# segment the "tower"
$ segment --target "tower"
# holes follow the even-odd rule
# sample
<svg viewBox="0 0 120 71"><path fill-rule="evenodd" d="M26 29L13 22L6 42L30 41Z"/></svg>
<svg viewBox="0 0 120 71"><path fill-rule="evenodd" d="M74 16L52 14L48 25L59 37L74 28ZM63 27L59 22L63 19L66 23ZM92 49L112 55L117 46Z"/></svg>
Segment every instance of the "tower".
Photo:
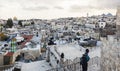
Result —
<svg viewBox="0 0 120 71"><path fill-rule="evenodd" d="M89 17L89 13L87 13L87 17Z"/></svg>
<svg viewBox="0 0 120 71"><path fill-rule="evenodd" d="M117 17L116 24L116 28L117 32L116 33L117 39L120 39L120 5L117 9Z"/></svg>
<svg viewBox="0 0 120 71"><path fill-rule="evenodd" d="M89 16L89 13L87 13L87 20Z"/></svg>

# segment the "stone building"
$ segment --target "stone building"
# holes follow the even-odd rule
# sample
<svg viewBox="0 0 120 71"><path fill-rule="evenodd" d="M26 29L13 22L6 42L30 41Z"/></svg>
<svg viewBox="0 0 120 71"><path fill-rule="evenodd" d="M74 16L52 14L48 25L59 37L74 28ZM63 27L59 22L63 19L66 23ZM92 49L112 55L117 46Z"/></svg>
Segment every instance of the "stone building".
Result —
<svg viewBox="0 0 120 71"><path fill-rule="evenodd" d="M116 33L117 38L120 39L120 7L118 7L117 11L117 15L116 28L117 32Z"/></svg>
<svg viewBox="0 0 120 71"><path fill-rule="evenodd" d="M99 71L120 71L120 46L119 48L120 45L118 41L111 37L109 37L109 40L104 41L103 45L105 46L102 47L101 56L101 70Z"/></svg>

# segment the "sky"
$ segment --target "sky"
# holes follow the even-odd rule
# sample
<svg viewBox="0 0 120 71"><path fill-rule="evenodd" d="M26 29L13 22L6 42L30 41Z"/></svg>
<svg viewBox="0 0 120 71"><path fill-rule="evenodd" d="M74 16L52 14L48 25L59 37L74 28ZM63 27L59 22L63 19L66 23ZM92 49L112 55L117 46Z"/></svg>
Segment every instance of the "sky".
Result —
<svg viewBox="0 0 120 71"><path fill-rule="evenodd" d="M72 17L76 17L87 16L87 12L89 15L90 16L95 15L99 15L105 13L105 14L110 13L112 13L114 16L116 13L117 7L120 3L120 0L0 0L0 19L6 19L16 17L19 19L51 19L55 18Z"/></svg>

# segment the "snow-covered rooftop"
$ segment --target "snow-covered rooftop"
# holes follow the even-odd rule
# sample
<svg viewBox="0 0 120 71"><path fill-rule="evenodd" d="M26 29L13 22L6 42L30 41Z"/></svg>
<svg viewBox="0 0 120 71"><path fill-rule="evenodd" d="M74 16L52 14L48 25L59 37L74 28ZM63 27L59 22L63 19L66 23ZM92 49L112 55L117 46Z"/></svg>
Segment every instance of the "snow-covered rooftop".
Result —
<svg viewBox="0 0 120 71"><path fill-rule="evenodd" d="M82 48L84 47L77 45L79 44L74 44L70 43L72 44L58 45L52 47L56 47L56 49L58 51L56 52L54 48L50 48L51 50L58 59L60 58L59 55L57 55L57 52L59 53L59 54L64 53L65 57L65 61L67 59L73 60L77 57L82 57L82 56L85 52L85 48ZM90 58L97 57L95 56L101 57L101 51L100 47L95 47L93 51L91 48L89 54Z"/></svg>
<svg viewBox="0 0 120 71"><path fill-rule="evenodd" d="M25 44L28 44L27 47L22 49L23 50L27 50L25 51L30 50L40 50L41 48L40 49L40 44L37 44L36 47L32 48L29 46L28 45L32 43L29 42Z"/></svg>
<svg viewBox="0 0 120 71"><path fill-rule="evenodd" d="M44 60L40 61L39 61L28 63L22 63L21 71L45 71L51 69L50 65Z"/></svg>

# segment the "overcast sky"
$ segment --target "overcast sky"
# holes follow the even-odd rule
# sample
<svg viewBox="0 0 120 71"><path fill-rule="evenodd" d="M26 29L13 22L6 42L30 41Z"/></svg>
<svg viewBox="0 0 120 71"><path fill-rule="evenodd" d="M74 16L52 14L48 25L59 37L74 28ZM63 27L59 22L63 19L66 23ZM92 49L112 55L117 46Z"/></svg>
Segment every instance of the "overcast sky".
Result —
<svg viewBox="0 0 120 71"><path fill-rule="evenodd" d="M93 15L98 15L104 13L105 13L105 14L109 12L115 15L116 13L116 9L119 4L120 4L120 0L0 0L0 19L14 18L12 17L16 16L19 19L29 19L33 18L50 19L54 18L69 17L77 17L86 16L86 15L88 12L90 16Z"/></svg>

